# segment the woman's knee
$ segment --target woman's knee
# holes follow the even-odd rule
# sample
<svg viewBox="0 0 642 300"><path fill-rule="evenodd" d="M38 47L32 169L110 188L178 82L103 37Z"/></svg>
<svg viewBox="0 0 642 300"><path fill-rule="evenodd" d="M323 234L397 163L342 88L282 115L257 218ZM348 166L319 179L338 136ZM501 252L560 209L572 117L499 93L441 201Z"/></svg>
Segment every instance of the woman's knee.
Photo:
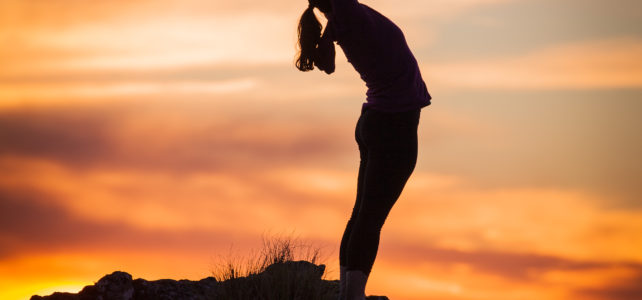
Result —
<svg viewBox="0 0 642 300"><path fill-rule="evenodd" d="M377 207L366 207L361 210L357 220L353 225L356 226L358 222L361 228L368 231L376 229L379 230L383 225L394 203L395 202Z"/></svg>

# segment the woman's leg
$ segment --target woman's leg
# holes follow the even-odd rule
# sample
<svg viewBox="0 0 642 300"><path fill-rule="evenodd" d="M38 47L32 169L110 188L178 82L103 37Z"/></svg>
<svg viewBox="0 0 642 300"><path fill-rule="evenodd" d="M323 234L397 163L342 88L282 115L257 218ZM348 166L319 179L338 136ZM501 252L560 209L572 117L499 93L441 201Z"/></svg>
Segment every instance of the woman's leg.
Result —
<svg viewBox="0 0 642 300"><path fill-rule="evenodd" d="M365 171L367 167L367 160L368 152L366 147L362 140L362 117L360 117L355 130L355 139L358 145L360 154L360 162L357 185L356 198L355 204L352 211L351 216L347 224L343 234L340 246L340 266L347 266L347 247L354 222L358 215L359 209L361 205L361 196L364 183Z"/></svg>
<svg viewBox="0 0 642 300"><path fill-rule="evenodd" d="M361 147L367 149L365 156L365 163L360 168L360 182L361 186L358 191L359 195L349 226L349 236L346 241L344 261L348 271L361 271L365 276L369 275L375 260L379 243L381 229L389 213L402 191L415 166L417 157L417 129L419 118L419 110L400 113L385 113L370 109L365 112L360 120L361 124Z"/></svg>
<svg viewBox="0 0 642 300"><path fill-rule="evenodd" d="M354 222L358 215L359 208L361 204L361 197L363 185L363 180L367 163L367 149L362 141L361 134L361 117L360 117L355 130L355 139L359 147L360 157L360 163L358 175L356 198L355 204L352 211L351 216L345 228L340 245L340 255L339 259L340 263L340 279L339 300L345 300L346 296L345 292L346 286L347 256L347 247Z"/></svg>

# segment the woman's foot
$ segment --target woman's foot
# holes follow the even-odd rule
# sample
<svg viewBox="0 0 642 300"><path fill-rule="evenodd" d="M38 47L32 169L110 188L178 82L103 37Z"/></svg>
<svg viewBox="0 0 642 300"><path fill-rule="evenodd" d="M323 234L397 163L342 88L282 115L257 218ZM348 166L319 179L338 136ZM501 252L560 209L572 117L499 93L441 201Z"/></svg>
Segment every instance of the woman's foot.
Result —
<svg viewBox="0 0 642 300"><path fill-rule="evenodd" d="M346 286L345 288L346 300L366 300L365 293L365 287L367 282L368 276L364 272L357 270L352 270L350 271L346 271Z"/></svg>
<svg viewBox="0 0 642 300"><path fill-rule="evenodd" d="M340 266L340 275L339 292L339 296L338 300L346 300L346 277L347 267L343 266Z"/></svg>

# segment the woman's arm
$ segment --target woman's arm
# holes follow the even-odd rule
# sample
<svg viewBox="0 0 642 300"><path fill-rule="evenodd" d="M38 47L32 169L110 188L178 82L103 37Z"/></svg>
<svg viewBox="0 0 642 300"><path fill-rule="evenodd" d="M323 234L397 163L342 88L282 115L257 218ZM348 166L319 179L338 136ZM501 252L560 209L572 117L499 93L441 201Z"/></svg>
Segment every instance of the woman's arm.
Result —
<svg viewBox="0 0 642 300"><path fill-rule="evenodd" d="M331 35L331 30L326 29L320 40L315 53L314 64L316 67L328 74L332 74L335 70L335 61L336 53L333 39Z"/></svg>

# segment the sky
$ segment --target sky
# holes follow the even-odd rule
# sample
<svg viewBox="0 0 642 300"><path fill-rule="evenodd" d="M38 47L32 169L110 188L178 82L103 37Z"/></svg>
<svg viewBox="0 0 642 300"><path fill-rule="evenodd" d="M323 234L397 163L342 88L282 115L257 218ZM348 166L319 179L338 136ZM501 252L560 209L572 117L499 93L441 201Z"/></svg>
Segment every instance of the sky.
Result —
<svg viewBox="0 0 642 300"><path fill-rule="evenodd" d="M76 0L0 0L0 299L22 299L64 290L74 292L118 269L149 280L165 278L197 280L209 276L221 255L257 250L266 234L289 234L320 248L328 268L327 279L338 279L338 245L354 202L359 154L353 133L367 89L339 49L336 73L330 76L318 71L301 73L294 66L297 20L307 5L306 1L135 0L84 1ZM421 112L418 165L383 228L379 252L366 291L399 300L522 300L541 299L634 300L642 294L642 144L642 2L635 0L419 0L399 1L371 0L362 2L382 12L402 28L434 100Z"/></svg>

